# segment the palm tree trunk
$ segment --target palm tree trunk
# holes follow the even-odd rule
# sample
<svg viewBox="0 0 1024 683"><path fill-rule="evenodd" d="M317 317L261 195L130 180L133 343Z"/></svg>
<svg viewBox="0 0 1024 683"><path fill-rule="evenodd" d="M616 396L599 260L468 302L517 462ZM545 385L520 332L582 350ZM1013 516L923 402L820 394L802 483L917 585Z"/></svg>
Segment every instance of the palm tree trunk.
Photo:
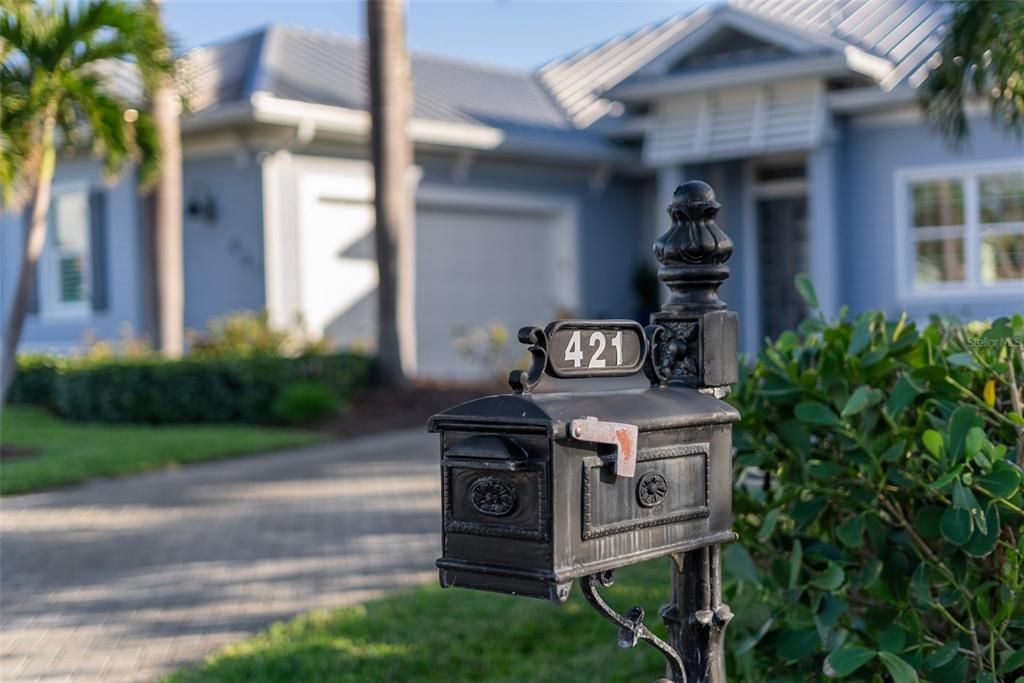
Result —
<svg viewBox="0 0 1024 683"><path fill-rule="evenodd" d="M160 352L165 356L174 358L182 356L184 343L184 283L182 215L183 208L181 134L179 121L180 104L172 75L162 76L152 95L152 115L158 132L160 144L160 173L154 191L153 229L155 309L155 330ZM146 0L152 12L159 14L158 0Z"/></svg>
<svg viewBox="0 0 1024 683"><path fill-rule="evenodd" d="M41 144L42 148L42 158L38 177L33 191L30 223L23 246L22 257L17 284L12 304L5 327L2 341L3 347L3 358L0 370L0 403L5 402L16 371L16 355L30 303L31 292L35 283L37 264L46 241L47 215L49 209L56 157L55 140L55 121L52 115L44 120Z"/></svg>
<svg viewBox="0 0 1024 683"><path fill-rule="evenodd" d="M414 262L412 222L413 204L409 173L412 159L412 147L407 132L411 106L411 73L404 41L404 0L366 0L369 53L369 79L371 127L371 156L374 168L375 194L375 242L379 274L378 297L378 362L381 378L386 383L398 386L407 382L408 374L415 371Z"/></svg>

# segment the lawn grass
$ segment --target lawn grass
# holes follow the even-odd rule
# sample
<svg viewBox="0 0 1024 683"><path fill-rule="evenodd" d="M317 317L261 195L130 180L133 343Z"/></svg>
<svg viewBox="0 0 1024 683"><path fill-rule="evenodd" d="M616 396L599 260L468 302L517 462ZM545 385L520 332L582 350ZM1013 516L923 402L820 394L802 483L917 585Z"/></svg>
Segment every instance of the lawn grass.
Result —
<svg viewBox="0 0 1024 683"><path fill-rule="evenodd" d="M642 642L630 651L616 646L617 628L602 618L585 602L576 586L568 603L560 606L538 600L457 589L443 590L432 586L332 612L316 612L273 625L266 631L214 653L201 664L169 676L163 683L273 683L289 681L358 682L378 681L457 682L461 681L582 683L652 681L664 675L664 658ZM616 575L616 584L602 592L618 611L625 612L636 603L647 610L646 622L661 637L666 636L657 609L667 601L671 570L668 558L623 570Z"/></svg>
<svg viewBox="0 0 1024 683"><path fill-rule="evenodd" d="M79 482L96 477L111 477L253 452L308 444L324 439L325 435L316 432L237 425L176 425L154 426L74 422L60 419L39 408L24 406L7 406L0 412L0 443L17 447L39 449L40 453L6 460L0 466L0 495L23 493Z"/></svg>

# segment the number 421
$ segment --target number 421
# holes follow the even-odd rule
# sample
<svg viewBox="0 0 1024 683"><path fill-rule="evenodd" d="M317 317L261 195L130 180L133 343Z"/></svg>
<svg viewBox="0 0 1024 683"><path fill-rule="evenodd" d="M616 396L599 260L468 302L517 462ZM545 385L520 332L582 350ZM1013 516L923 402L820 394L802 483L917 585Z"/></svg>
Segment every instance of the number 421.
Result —
<svg viewBox="0 0 1024 683"><path fill-rule="evenodd" d="M605 350L607 342L604 333L596 331L590 335L588 343L590 348L597 347L587 366L589 368L606 368L606 360L601 357ZM574 331L571 336L565 352L565 361L572 362L574 367L578 368L582 366L584 355L581 344L582 339L580 331ZM616 358L615 365L622 365L622 331L617 331L611 339L611 346L616 350Z"/></svg>

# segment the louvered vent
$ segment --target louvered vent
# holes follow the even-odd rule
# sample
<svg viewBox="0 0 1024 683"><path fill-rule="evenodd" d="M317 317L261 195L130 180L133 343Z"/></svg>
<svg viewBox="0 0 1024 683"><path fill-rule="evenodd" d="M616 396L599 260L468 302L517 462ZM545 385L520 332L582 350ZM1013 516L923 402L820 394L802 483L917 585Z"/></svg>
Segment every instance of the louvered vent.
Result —
<svg viewBox="0 0 1024 683"><path fill-rule="evenodd" d="M821 82L807 81L679 96L664 100L657 104L645 135L643 154L645 162L654 165L687 161L745 156L768 150L809 148L815 146L821 139L824 101Z"/></svg>

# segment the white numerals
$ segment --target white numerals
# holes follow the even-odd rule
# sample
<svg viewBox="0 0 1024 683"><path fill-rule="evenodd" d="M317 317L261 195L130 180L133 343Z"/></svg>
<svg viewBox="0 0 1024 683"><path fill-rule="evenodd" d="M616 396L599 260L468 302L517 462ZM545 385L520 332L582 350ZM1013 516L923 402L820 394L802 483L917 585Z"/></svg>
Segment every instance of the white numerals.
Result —
<svg viewBox="0 0 1024 683"><path fill-rule="evenodd" d="M593 355L588 366L590 368L606 368L606 361L600 357L604 352L606 345L606 341L604 335L600 332L594 332L589 339L589 343L590 347L598 346L598 350Z"/></svg>
<svg viewBox="0 0 1024 683"><path fill-rule="evenodd" d="M565 361L573 361L574 367L578 368L582 365L583 353L581 346L581 335L580 331L574 331L571 336L565 352Z"/></svg>
<svg viewBox="0 0 1024 683"><path fill-rule="evenodd" d="M618 331L613 334L596 331L588 337L588 346L593 352L585 366L589 368L600 369L608 367L608 360L602 357L606 349L610 339L610 343L615 352L614 367L623 366L623 331ZM584 367L585 355L582 341L581 330L573 331L565 348L564 359L567 363L571 362L574 368Z"/></svg>

